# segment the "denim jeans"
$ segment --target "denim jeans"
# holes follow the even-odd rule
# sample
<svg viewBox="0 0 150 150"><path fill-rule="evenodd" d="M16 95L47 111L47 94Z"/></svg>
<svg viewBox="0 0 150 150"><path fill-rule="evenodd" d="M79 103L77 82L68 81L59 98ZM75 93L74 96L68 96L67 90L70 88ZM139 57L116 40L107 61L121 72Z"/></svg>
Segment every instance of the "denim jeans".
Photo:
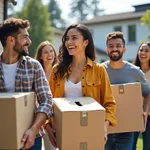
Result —
<svg viewBox="0 0 150 150"><path fill-rule="evenodd" d="M148 116L147 121L146 129L145 132L142 133L143 143L143 150L150 150L150 116ZM139 134L139 132L135 132L134 135L133 147L132 150L136 150L136 146Z"/></svg>
<svg viewBox="0 0 150 150"><path fill-rule="evenodd" d="M132 132L129 132L125 133L120 133L110 134L108 135L108 139L105 145L105 150L132 150L133 141L133 137L134 133Z"/></svg>
<svg viewBox="0 0 150 150"><path fill-rule="evenodd" d="M42 148L42 137L39 137L35 139L34 147L33 145L29 150L41 150Z"/></svg>

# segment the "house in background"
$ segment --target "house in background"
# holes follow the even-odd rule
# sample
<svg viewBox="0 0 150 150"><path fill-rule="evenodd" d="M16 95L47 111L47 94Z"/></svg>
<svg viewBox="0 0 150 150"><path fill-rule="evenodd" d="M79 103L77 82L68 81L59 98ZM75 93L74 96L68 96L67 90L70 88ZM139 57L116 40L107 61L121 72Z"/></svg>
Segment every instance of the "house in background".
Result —
<svg viewBox="0 0 150 150"><path fill-rule="evenodd" d="M17 2L14 0L0 0L0 23L3 22L3 19L4 21L7 17L7 7L8 3L12 3L13 5L17 5ZM0 53L3 49L0 41Z"/></svg>
<svg viewBox="0 0 150 150"><path fill-rule="evenodd" d="M53 28L54 35L52 35L52 43L55 49L57 54L58 54L59 50L59 48L62 42L62 38L64 31L61 30L56 28Z"/></svg>
<svg viewBox="0 0 150 150"><path fill-rule="evenodd" d="M92 33L95 45L97 52L97 60L98 62L102 62L106 60L108 60L108 58L106 55L106 50L105 52L106 44L106 35L110 32L115 31L119 31L123 32L126 40L126 46L127 50L124 55L124 59L128 61L132 61L135 57L137 52L138 47L141 41L146 41L148 40L147 37L150 33L150 32L147 26L145 26L141 25L141 23L140 18L145 14L147 9L150 9L150 3L146 4L145 4L133 6L135 9L135 11L134 12L130 12L114 14L108 15L98 16L92 19L83 21L81 23L86 25L87 26L88 26Z"/></svg>
<svg viewBox="0 0 150 150"><path fill-rule="evenodd" d="M0 23L4 21L2 20L4 20L8 17L7 15L8 3L12 3L15 7L17 4L18 3L14 0L0 0ZM61 39L63 34L63 31L59 30L60 29L53 28L53 32L54 32L52 39L52 45L53 43L55 50L56 48L56 50L58 54L59 47L61 43ZM2 47L1 42L0 44L0 52L1 52L3 48Z"/></svg>

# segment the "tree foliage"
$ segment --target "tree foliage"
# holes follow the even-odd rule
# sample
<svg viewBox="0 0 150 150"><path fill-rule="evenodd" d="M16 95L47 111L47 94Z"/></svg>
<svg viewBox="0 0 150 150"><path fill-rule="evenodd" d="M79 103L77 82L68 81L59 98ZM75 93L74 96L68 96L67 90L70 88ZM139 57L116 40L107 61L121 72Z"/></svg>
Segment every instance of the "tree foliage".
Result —
<svg viewBox="0 0 150 150"><path fill-rule="evenodd" d="M87 4L87 0L74 0L70 3L71 9L70 17L71 15L71 17L75 17L79 20L85 20L86 19L88 15L89 5Z"/></svg>
<svg viewBox="0 0 150 150"><path fill-rule="evenodd" d="M150 10L147 10L144 16L141 17L141 20L142 24L148 26L149 30L150 30ZM148 37L149 41L150 39L150 34Z"/></svg>
<svg viewBox="0 0 150 150"><path fill-rule="evenodd" d="M51 38L50 38L53 33L51 26L51 21L50 23L49 17L50 15L48 11L48 7L42 4L42 1L40 0L32 1L34 0L28 0L26 4L21 11L17 13L17 17L24 19L28 19L30 22L30 27L29 31L30 37L32 41L32 43L30 47L29 48L29 52L31 57L33 57L35 54L36 49L40 42L47 40L51 41Z"/></svg>
<svg viewBox="0 0 150 150"><path fill-rule="evenodd" d="M99 8L98 6L100 2L99 0L92 0L91 3L90 7L91 5L91 14L93 14L93 16L97 16L101 14L103 11L104 13L104 10Z"/></svg>
<svg viewBox="0 0 150 150"><path fill-rule="evenodd" d="M71 9L70 16L72 17L76 17L78 21L79 20L80 21L85 20L87 19L89 15L93 17L93 16L97 16L100 15L101 11L102 12L104 11L102 10L98 7L100 1L98 0L87 0L89 1L85 0L72 0L72 2L70 4Z"/></svg>
<svg viewBox="0 0 150 150"><path fill-rule="evenodd" d="M48 10L50 13L50 21L52 22L52 26L58 28L65 28L65 22L63 18L62 20L61 13L62 13L56 0L50 0L48 6Z"/></svg>

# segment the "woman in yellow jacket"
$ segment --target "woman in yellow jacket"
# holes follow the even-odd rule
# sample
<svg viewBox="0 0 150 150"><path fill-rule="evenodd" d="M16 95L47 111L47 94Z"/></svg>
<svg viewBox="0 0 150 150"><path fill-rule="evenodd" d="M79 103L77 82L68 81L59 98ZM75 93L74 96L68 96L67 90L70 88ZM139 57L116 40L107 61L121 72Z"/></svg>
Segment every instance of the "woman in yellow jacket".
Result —
<svg viewBox="0 0 150 150"><path fill-rule="evenodd" d="M107 140L107 132L108 126L116 126L116 120L115 116L116 104L112 92L109 79L107 74L104 68L101 64L94 62L95 58L95 50L92 36L88 28L81 24L73 24L68 27L65 32L62 38L62 44L59 50L58 60L59 60L58 64L53 68L50 79L50 87L54 98L65 97L80 97L85 96L94 98L98 102L106 109L105 126L105 132L104 139ZM54 147L57 147L56 140L54 135L55 131L50 125L47 125L47 129L49 136L51 142Z"/></svg>

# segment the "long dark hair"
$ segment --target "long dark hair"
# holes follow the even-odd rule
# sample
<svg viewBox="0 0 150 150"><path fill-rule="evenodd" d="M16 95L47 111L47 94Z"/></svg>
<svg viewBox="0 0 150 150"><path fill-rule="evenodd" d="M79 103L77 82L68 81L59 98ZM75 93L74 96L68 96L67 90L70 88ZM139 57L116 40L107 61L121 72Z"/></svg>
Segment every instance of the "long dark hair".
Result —
<svg viewBox="0 0 150 150"><path fill-rule="evenodd" d="M68 70L70 63L71 65L72 60L72 56L70 55L69 54L67 50L65 45L66 39L67 34L69 30L74 28L78 30L82 35L84 40L88 40L89 41L87 46L86 47L85 51L85 55L91 59L93 61L94 61L96 56L95 51L95 49L93 39L90 31L85 25L81 24L73 24L69 26L66 30L62 38L62 43L59 49L58 62L59 60L58 64L57 69L55 73L55 78L57 78L58 73L61 79L63 77L66 72L69 77Z"/></svg>
<svg viewBox="0 0 150 150"><path fill-rule="evenodd" d="M148 45L150 48L150 42L145 42L141 43L138 49L136 57L133 62L133 64L139 67L141 68L139 69L143 69L141 67L141 63L139 59L138 54L139 51L141 46L144 44ZM149 61L149 68L150 66L150 59Z"/></svg>

